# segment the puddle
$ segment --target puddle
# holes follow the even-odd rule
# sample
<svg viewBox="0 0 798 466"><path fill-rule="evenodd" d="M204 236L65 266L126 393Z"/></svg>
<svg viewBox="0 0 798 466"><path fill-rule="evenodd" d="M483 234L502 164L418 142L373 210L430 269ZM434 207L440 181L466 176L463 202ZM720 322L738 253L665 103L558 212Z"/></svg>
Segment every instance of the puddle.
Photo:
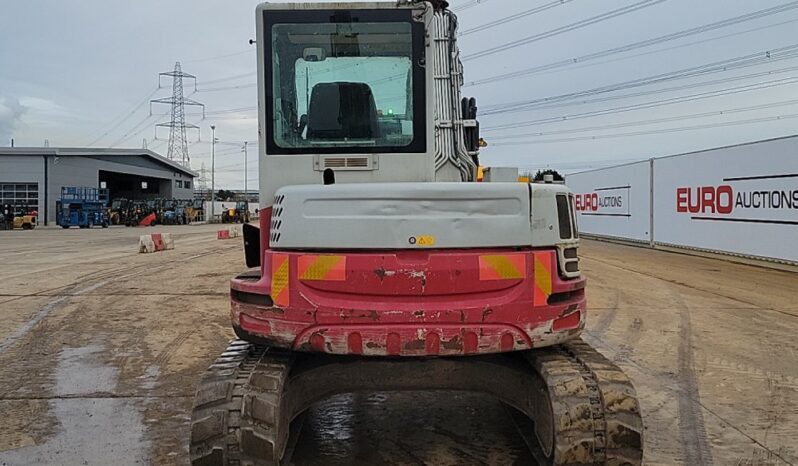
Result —
<svg viewBox="0 0 798 466"><path fill-rule="evenodd" d="M368 466L378 464L431 465L451 466L488 465L528 466L535 463L529 457L528 449L501 403L484 394L444 391L377 392L335 395L309 408L293 453L292 463L298 466Z"/></svg>
<svg viewBox="0 0 798 466"><path fill-rule="evenodd" d="M0 465L4 466L57 464L72 465L108 465L121 466L146 464L149 449L144 437L143 417L140 411L144 408L135 404L135 400L107 397L115 391L117 380L117 368L101 363L103 348L98 345L79 348L66 348L59 355L55 378L54 396L68 398L55 398L49 401L51 415L55 416L59 424L55 435L42 444L4 452L0 452Z"/></svg>

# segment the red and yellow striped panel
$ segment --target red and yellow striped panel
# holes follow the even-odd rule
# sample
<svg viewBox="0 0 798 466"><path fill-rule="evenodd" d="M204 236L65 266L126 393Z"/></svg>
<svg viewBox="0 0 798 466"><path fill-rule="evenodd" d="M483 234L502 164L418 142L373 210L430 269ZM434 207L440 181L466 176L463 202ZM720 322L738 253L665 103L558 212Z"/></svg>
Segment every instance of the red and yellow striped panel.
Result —
<svg viewBox="0 0 798 466"><path fill-rule="evenodd" d="M271 296L274 304L280 307L287 307L289 304L289 256L284 254L274 254L272 257Z"/></svg>
<svg viewBox="0 0 798 466"><path fill-rule="evenodd" d="M524 254L503 254L501 255L483 255L479 256L479 280L485 280L522 279L526 277L526 263Z"/></svg>
<svg viewBox="0 0 798 466"><path fill-rule="evenodd" d="M297 277L301 280L346 281L346 256L334 255L303 255L298 258L297 267Z"/></svg>
<svg viewBox="0 0 798 466"><path fill-rule="evenodd" d="M548 252L534 254L534 291L533 302L534 306L543 306L547 305L547 301L552 292L552 267L554 262L553 253Z"/></svg>

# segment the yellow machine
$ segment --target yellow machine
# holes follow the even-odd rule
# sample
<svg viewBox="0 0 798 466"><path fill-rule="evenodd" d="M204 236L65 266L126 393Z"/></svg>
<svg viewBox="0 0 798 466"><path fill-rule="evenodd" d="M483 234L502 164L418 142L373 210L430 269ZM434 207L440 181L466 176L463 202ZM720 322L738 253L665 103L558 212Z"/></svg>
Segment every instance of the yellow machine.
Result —
<svg viewBox="0 0 798 466"><path fill-rule="evenodd" d="M249 217L248 202L246 201L238 201L235 206L224 210L222 214L222 223L249 223L250 219Z"/></svg>
<svg viewBox="0 0 798 466"><path fill-rule="evenodd" d="M12 223L13 229L20 229L30 230L36 227L36 217L31 215L23 215L21 216L15 216Z"/></svg>

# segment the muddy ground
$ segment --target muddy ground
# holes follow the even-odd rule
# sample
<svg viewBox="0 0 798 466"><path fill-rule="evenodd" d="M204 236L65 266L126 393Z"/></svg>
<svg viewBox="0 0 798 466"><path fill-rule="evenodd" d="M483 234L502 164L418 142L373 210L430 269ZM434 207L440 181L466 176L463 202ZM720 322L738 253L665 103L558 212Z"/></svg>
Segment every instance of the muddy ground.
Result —
<svg viewBox="0 0 798 466"><path fill-rule="evenodd" d="M55 464L187 464L188 413L196 380L232 337L227 320L227 280L243 268L239 240L216 241L213 226L167 227L176 237L176 250L155 254L137 254L137 229L0 231L0 465ZM798 274L613 244L584 241L582 266L589 279L589 323L584 338L624 368L636 385L644 414L647 464L777 465L798 463ZM336 396L314 407L307 416L293 458L296 465L395 464L419 465L529 464L528 452L501 405L493 399L473 394L416 392L403 394L369 393Z"/></svg>

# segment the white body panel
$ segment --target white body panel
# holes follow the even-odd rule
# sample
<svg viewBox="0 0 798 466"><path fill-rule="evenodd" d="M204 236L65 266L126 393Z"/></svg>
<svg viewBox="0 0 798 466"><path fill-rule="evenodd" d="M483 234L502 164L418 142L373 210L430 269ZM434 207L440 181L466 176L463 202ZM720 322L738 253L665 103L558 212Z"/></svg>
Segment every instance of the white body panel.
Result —
<svg viewBox="0 0 798 466"><path fill-rule="evenodd" d="M280 235L278 240L274 234L270 244L273 249L331 248L348 249L392 249L494 247L527 245L531 243L529 208L529 193L527 185L519 183L498 183L479 185L471 183L381 183L373 184L300 185L283 187L278 191L272 218L282 223L273 227L272 232Z"/></svg>
<svg viewBox="0 0 798 466"><path fill-rule="evenodd" d="M552 246L564 242L559 238L555 194L568 191L561 186L514 183L383 183L287 186L278 190L274 205L270 246L274 249L400 249Z"/></svg>
<svg viewBox="0 0 798 466"><path fill-rule="evenodd" d="M516 167L487 167L484 169L483 182L517 182L519 175L519 169Z"/></svg>

